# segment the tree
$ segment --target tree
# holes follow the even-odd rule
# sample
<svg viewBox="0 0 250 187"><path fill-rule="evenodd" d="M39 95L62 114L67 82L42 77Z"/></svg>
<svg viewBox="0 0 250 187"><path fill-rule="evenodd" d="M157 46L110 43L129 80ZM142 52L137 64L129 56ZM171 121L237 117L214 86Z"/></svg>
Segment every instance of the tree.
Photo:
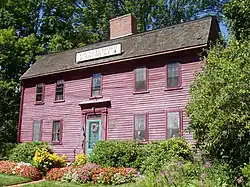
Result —
<svg viewBox="0 0 250 187"><path fill-rule="evenodd" d="M37 44L37 40L33 34L27 37L18 37L14 29L0 29L0 66L1 70L0 75L0 133L0 139L1 145L6 142L16 142L17 123L18 119L19 101L20 94L19 91L19 77L30 67L30 63L35 61L36 54L39 54L43 49Z"/></svg>
<svg viewBox="0 0 250 187"><path fill-rule="evenodd" d="M4 147L4 143L9 142L15 142L16 140L17 127L18 113L18 106L19 96L16 83L12 81L0 81L0 132L0 143L1 141L0 147L0 151L3 145Z"/></svg>
<svg viewBox="0 0 250 187"><path fill-rule="evenodd" d="M85 0L81 9L80 12L82 12L83 22L84 28L92 33L94 38L98 41L107 40L109 37L109 19L122 15L130 13L134 14L136 16L138 24L138 31L141 32L151 29L160 28L180 23L186 21L193 20L201 16L212 14L217 14L221 13L222 5L228 0L202 0L204 1L196 0L133 0L108 0L104 1L100 0Z"/></svg>
<svg viewBox="0 0 250 187"><path fill-rule="evenodd" d="M197 139L197 143L198 147L205 151L213 158L222 159L234 166L241 166L244 162L248 164L250 155L250 104L250 55L249 51L250 47L250 41L239 41L231 39L227 48L219 45L209 51L205 66L203 72L198 74L190 89L191 98L187 108L187 113L191 120L189 128L194 132L194 138Z"/></svg>
<svg viewBox="0 0 250 187"><path fill-rule="evenodd" d="M225 4L224 11L225 16L230 28L232 32L238 40L243 39L250 39L250 14L250 0L240 0L242 1L235 0L231 0L231 1Z"/></svg>
<svg viewBox="0 0 250 187"><path fill-rule="evenodd" d="M154 9L153 14L154 22L152 23L154 28L159 28L176 24L183 22L192 20L196 19L202 15L207 15L209 14L218 15L221 13L222 5L227 1L223 0L208 0L210 1L204 0L203 1L197 0L158 0L157 6Z"/></svg>
<svg viewBox="0 0 250 187"><path fill-rule="evenodd" d="M35 60L36 55L40 53L42 50L41 46L38 45L36 37L33 35L31 35L27 37L18 37L14 29L0 29L0 65L1 69L0 76L0 80L9 80L7 81L13 80L17 83L19 82L19 78L30 66L31 62L34 62Z"/></svg>

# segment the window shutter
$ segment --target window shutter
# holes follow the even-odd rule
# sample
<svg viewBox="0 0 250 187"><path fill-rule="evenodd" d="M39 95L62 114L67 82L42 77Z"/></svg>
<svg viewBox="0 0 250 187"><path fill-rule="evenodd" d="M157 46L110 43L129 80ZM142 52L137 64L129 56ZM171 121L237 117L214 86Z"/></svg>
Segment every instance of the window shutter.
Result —
<svg viewBox="0 0 250 187"><path fill-rule="evenodd" d="M35 121L33 125L33 141L39 141L40 139L40 128L41 130L40 126L41 127L40 121Z"/></svg>

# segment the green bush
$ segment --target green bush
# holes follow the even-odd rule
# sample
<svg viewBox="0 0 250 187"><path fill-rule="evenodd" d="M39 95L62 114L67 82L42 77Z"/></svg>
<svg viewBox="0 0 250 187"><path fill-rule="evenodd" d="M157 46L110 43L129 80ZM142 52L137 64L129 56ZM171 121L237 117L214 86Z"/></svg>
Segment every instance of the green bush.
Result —
<svg viewBox="0 0 250 187"><path fill-rule="evenodd" d="M245 167L241 168L241 171L243 175L244 176L246 181L245 182L246 186L250 186L250 164L244 164L244 166ZM238 180L238 184L240 182L240 178L238 178L237 182Z"/></svg>
<svg viewBox="0 0 250 187"><path fill-rule="evenodd" d="M14 148L16 145L17 144L11 143L3 143L0 147L0 160L7 160L8 159L7 155L9 154L10 150Z"/></svg>
<svg viewBox="0 0 250 187"><path fill-rule="evenodd" d="M164 164L164 163L168 162L173 159L178 158L186 160L191 160L193 159L192 154L192 149L190 145L182 138L172 138L167 140L161 141L153 142L150 144L146 145L147 154L144 161L143 162L141 167L141 171L146 172L153 172L161 170L161 169Z"/></svg>
<svg viewBox="0 0 250 187"><path fill-rule="evenodd" d="M144 145L140 145L138 142L132 141L110 140L106 141L99 141L95 146L89 157L90 162L96 163L102 166L119 167L131 167L139 169L143 172L148 170L151 171L156 171L160 170L163 164L173 158L182 158L185 160L192 160L192 150L190 146L185 141L183 138L173 138L166 140L161 141L157 141Z"/></svg>
<svg viewBox="0 0 250 187"><path fill-rule="evenodd" d="M230 39L227 48L219 45L209 51L205 66L202 72L198 74L190 89L190 100L188 104L186 112L190 118L189 130L192 131L198 147L208 158L213 159L222 160L230 165L235 170L243 166L243 164L249 162L250 154L250 145L249 141L250 125L250 112L249 108L250 98L250 55L249 51L250 47L250 41L238 41ZM242 1L233 1L237 3Z"/></svg>
<svg viewBox="0 0 250 187"><path fill-rule="evenodd" d="M195 162L193 163L189 161L181 161L175 160L166 162L163 167L161 172L152 172L148 174L146 178L145 178L139 183L138 187L160 187L164 186L168 187L172 187L176 186L181 187L194 187L198 186L211 187L225 187L234 186L234 180L231 176L230 169L228 165L224 164L211 164Z"/></svg>
<svg viewBox="0 0 250 187"><path fill-rule="evenodd" d="M133 141L112 140L109 140L105 141L101 141L97 142L92 152L91 153L89 158L90 162L98 164L102 166L119 167L135 167L139 164L137 162L138 152L139 146L137 142Z"/></svg>
<svg viewBox="0 0 250 187"><path fill-rule="evenodd" d="M13 161L17 162L21 162L32 163L35 153L38 148L45 148L48 150L50 150L50 148L48 144L43 142L27 142L25 143L17 144L14 148L10 150L7 156L7 159Z"/></svg>

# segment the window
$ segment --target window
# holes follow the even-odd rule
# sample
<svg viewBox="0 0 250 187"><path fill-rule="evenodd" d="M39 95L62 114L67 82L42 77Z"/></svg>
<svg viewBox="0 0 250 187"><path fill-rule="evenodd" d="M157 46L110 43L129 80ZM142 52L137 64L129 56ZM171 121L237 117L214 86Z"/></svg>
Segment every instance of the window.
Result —
<svg viewBox="0 0 250 187"><path fill-rule="evenodd" d="M181 111L175 111L171 112L168 112L167 115L167 138L178 137L180 136L181 122Z"/></svg>
<svg viewBox="0 0 250 187"><path fill-rule="evenodd" d="M135 91L143 91L147 90L147 69L144 67L140 68L137 68L135 71Z"/></svg>
<svg viewBox="0 0 250 187"><path fill-rule="evenodd" d="M179 63L169 63L167 66L167 86L168 88L172 88L179 87L181 83L180 80L180 74L179 67Z"/></svg>
<svg viewBox="0 0 250 187"><path fill-rule="evenodd" d="M34 120L33 129L33 141L36 142L40 141L41 139L41 121L40 120L36 120L35 122Z"/></svg>
<svg viewBox="0 0 250 187"><path fill-rule="evenodd" d="M146 141L148 139L147 132L147 115L145 114L141 114L139 115L135 115L134 118L134 136L135 140L144 141Z"/></svg>
<svg viewBox="0 0 250 187"><path fill-rule="evenodd" d="M101 96L101 74L99 73L95 74L93 74L92 79L91 93L91 97Z"/></svg>
<svg viewBox="0 0 250 187"><path fill-rule="evenodd" d="M36 86L36 102L43 102L44 98L43 93L44 95L44 84L42 83L38 84Z"/></svg>
<svg viewBox="0 0 250 187"><path fill-rule="evenodd" d="M54 142L61 143L62 139L62 120L57 120L59 121L54 121L53 124L52 138L52 142Z"/></svg>
<svg viewBox="0 0 250 187"><path fill-rule="evenodd" d="M56 83L56 93L55 98L56 102L58 100L63 100L64 98L64 81L62 80L58 80Z"/></svg>

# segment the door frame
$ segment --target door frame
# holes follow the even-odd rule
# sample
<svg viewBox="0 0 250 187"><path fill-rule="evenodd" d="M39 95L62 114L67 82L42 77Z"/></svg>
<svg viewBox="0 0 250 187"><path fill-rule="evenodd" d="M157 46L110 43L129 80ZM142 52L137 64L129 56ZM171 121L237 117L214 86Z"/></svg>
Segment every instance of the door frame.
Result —
<svg viewBox="0 0 250 187"><path fill-rule="evenodd" d="M101 140L107 140L108 128L107 129L108 117L108 109L107 107L104 107L100 108L95 108L97 109L90 108L86 109L82 109L82 126L83 130L82 137L82 151L85 155L86 153L86 131L88 116L95 115L101 115L101 126L102 130L101 131Z"/></svg>

